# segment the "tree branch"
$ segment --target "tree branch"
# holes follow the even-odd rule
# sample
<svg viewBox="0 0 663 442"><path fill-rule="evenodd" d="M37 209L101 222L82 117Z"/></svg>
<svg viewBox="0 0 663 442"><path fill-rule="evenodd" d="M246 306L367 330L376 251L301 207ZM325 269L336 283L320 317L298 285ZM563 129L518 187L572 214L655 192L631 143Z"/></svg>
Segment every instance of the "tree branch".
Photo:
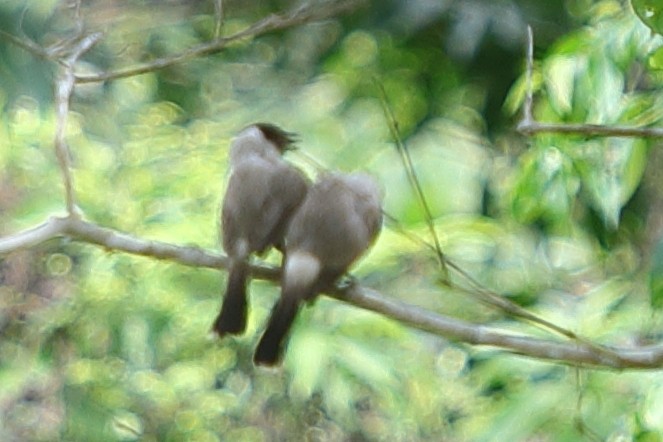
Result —
<svg viewBox="0 0 663 442"><path fill-rule="evenodd" d="M552 123L541 123L534 121L527 122L523 121L517 125L517 130L526 135L532 135L540 133L576 134L590 136L617 137L658 138L663 137L663 128L646 128L623 126L609 126L590 124L574 124Z"/></svg>
<svg viewBox="0 0 663 442"><path fill-rule="evenodd" d="M526 337L503 332L486 325L472 323L429 311L385 296L373 289L356 284L348 287L338 286L328 293L331 297L383 315L408 325L449 339L474 345L483 345L495 347L524 356L555 361L575 365L589 365L601 368L623 369L628 368L660 368L663 363L663 344L636 348L604 347L590 342L564 341ZM195 247L174 245L165 242L146 240L89 222L74 216L51 218L41 225L0 239L0 254L5 254L17 249L32 247L47 240L59 237L69 237L74 240L96 245L110 251L120 251L136 255L172 261L188 266L214 268L228 268L227 257ZM280 269L261 264L251 266L251 273L255 278L273 281L279 281Z"/></svg>
<svg viewBox="0 0 663 442"><path fill-rule="evenodd" d="M529 136L542 133L574 134L588 136L617 137L658 138L663 137L663 128L657 128L622 126L610 126L591 124L540 123L533 118L533 66L534 68L533 55L534 51L533 34L531 26L527 26L527 33L526 88L527 86L526 96L523 108L523 116L516 129L521 133Z"/></svg>
<svg viewBox="0 0 663 442"><path fill-rule="evenodd" d="M215 22L214 35L214 39L219 39L221 34L221 29L223 25L224 19L224 9L223 0L214 0Z"/></svg>
<svg viewBox="0 0 663 442"><path fill-rule="evenodd" d="M76 209L75 196L71 171L71 157L68 146L66 142L66 127L71 96L73 92L75 83L74 65L82 55L98 42L102 35L101 33L93 33L76 40L68 50L69 55L64 59L56 80L55 85L56 127L54 143L57 157L63 178L65 193L66 207L69 214L74 214Z"/></svg>
<svg viewBox="0 0 663 442"><path fill-rule="evenodd" d="M131 76L173 65L197 57L220 52L229 44L237 40L329 18L356 5L358 0L338 0L316 5L308 4L284 14L270 16L233 35L194 47L184 52L139 66L88 76L76 76L73 65L102 37L100 33L83 35L81 22L76 36L48 49L40 48L29 40L23 41L0 31L1 36L36 55L57 62L60 66L56 84L56 108L57 122L54 142L64 181L68 216L51 218L36 227L0 239L0 255L14 250L31 247L53 238L64 237L99 246L105 249L171 261L190 266L213 268L228 268L228 259L224 256L195 247L180 246L136 237L83 220L76 211L69 153L65 138L70 99L76 83L96 82ZM475 345L487 345L530 357L606 368L660 368L663 363L663 344L636 348L613 347L609 348L584 340L562 341L519 336L501 331L487 325L477 324L445 316L387 297L372 289L358 285L347 287L338 286L329 292L332 297L384 315L413 327L455 340ZM552 132L621 136L663 136L663 129L611 128L594 125L565 125L536 123L532 117L532 102L533 38L530 29L528 52L528 91L523 120L518 127L524 133ZM263 265L251 265L253 277L274 281L279 279L280 269Z"/></svg>
<svg viewBox="0 0 663 442"><path fill-rule="evenodd" d="M192 59L221 52L230 44L242 39L250 37L257 37L264 34L328 19L353 9L365 0L332 0L322 3L308 3L281 14L274 14L256 22L245 29L227 37L222 38L216 34L221 28L224 13L222 0L215 0L215 36L213 40L190 48L180 53L157 59L143 64L95 74L74 74L76 84L91 83L108 81L143 74L186 62ZM60 47L46 49L28 39L22 39L0 30L1 37L39 58L50 60L60 63L58 56L60 52Z"/></svg>
<svg viewBox="0 0 663 442"><path fill-rule="evenodd" d="M92 75L76 75L76 82L83 83L101 82L118 79L150 72L168 67L188 61L192 59L221 52L230 44L238 40L249 37L255 37L268 33L305 24L328 19L353 8L362 0L337 0L324 3L309 3L282 14L273 14L230 36L222 38L216 38L212 41L192 47L183 52L154 60L145 64Z"/></svg>
<svg viewBox="0 0 663 442"><path fill-rule="evenodd" d="M39 225L23 231L7 236L0 238L0 256L19 250L30 248L54 238L58 237L64 234L65 230L65 225L68 219L66 218L51 217L45 222Z"/></svg>
<svg viewBox="0 0 663 442"><path fill-rule="evenodd" d="M608 349L594 344L573 332L535 315L504 297L484 287L460 267L448 260L443 252L437 235L435 231L433 219L426 197L421 187L409 153L409 149L400 136L398 123L394 115L393 110L389 103L387 94L381 82L375 81L378 87L383 108L388 125L408 178L423 211L433 243L431 247L438 259L441 275L438 279L445 285L460 292L474 296L484 303L497 308L513 317L520 318L579 342L594 349L598 353L611 353ZM464 280L470 284L471 289L452 283L449 277L449 268L458 273ZM531 113L526 106L524 114L524 120L531 120ZM534 49L530 44L528 52L530 59ZM531 104L532 96L528 92L527 102ZM531 84L531 75L527 75L528 84ZM613 355L607 354L607 359L613 359ZM530 35L531 35L531 28L527 27ZM393 217L385 215L393 221Z"/></svg>
<svg viewBox="0 0 663 442"><path fill-rule="evenodd" d="M22 39L15 36L5 31L0 30L0 37L25 50L38 58L46 60L51 59L50 55L47 50L30 40L26 38Z"/></svg>
<svg viewBox="0 0 663 442"><path fill-rule="evenodd" d="M663 363L663 345L657 345L634 348L609 347L605 352L597 351L598 344L589 345L572 341L565 342L519 336L502 332L485 325L476 324L431 312L420 307L407 304L401 301L388 298L373 289L361 286L355 286L344 290L338 290L331 293L332 297L381 314L419 329L454 340L474 345L485 345L500 348L521 355L534 358L551 360L576 365L589 365L600 368L622 369L627 368L660 368Z"/></svg>

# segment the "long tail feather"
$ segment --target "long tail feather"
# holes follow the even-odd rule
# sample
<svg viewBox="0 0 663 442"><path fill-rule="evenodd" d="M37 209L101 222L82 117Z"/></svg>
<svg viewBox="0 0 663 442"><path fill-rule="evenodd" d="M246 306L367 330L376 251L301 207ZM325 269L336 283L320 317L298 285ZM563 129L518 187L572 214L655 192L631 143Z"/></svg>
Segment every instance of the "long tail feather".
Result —
<svg viewBox="0 0 663 442"><path fill-rule="evenodd" d="M247 319L247 299L246 288L248 272L248 266L246 262L242 261L238 261L232 265L229 270L228 283L221 310L212 327L215 332L221 337L227 334L240 334L245 331Z"/></svg>
<svg viewBox="0 0 663 442"><path fill-rule="evenodd" d="M289 333L299 308L298 302L291 299L287 301L281 299L276 305L273 310L267 327L261 338L254 355L254 364L259 365L274 366L280 363L286 346Z"/></svg>

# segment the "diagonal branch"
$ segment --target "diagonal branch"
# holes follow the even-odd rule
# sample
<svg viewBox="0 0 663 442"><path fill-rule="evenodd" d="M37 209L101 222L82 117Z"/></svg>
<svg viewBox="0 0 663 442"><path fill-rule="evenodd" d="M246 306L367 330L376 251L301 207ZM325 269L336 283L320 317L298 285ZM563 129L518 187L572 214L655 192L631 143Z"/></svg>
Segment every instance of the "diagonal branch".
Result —
<svg viewBox="0 0 663 442"><path fill-rule="evenodd" d="M620 369L629 368L659 368L663 363L663 345L656 345L637 348L622 348L612 347L606 352L597 352L594 345L575 342L563 342L515 335L502 332L488 326L475 324L436 313L386 297L373 289L361 286L355 286L343 291L339 290L332 293L333 297L384 315L419 329L469 344L493 346L528 357L551 360L576 365L590 365L595 367Z"/></svg>
<svg viewBox="0 0 663 442"><path fill-rule="evenodd" d="M0 37L25 50L38 58L46 60L51 58L47 50L35 43L31 40L27 38L22 39L0 29Z"/></svg>
<svg viewBox="0 0 663 442"><path fill-rule="evenodd" d="M414 167L409 150L403 141L399 130L399 126L388 99L387 93L382 83L376 81L380 94L384 113L396 148L399 154L402 163L411 186L414 190L422 210L424 212L426 224L433 242L434 249L439 263L442 276L441 280L448 285L449 279L446 257L442 250L440 242L434 226L433 217L430 207Z"/></svg>
<svg viewBox="0 0 663 442"><path fill-rule="evenodd" d="M533 358L544 359L575 365L590 365L599 368L622 369L626 368L653 369L663 365L663 344L635 348L611 347L604 351L598 351L602 347L597 344L574 341L559 341L520 336L498 330L492 327L453 318L393 299L388 298L377 291L361 285L356 284L348 287L338 286L329 292L329 296L362 308L376 312L413 327L457 341L475 345L485 345ZM83 220L75 216L51 218L39 226L0 239L0 255L17 249L31 247L53 238L68 237L81 242L97 245L111 251L120 251L141 256L167 260L194 267L227 268L228 260L225 256L209 252L196 247L182 246L139 238ZM280 275L280 269L264 265L251 265L251 272L255 278L277 281Z"/></svg>
<svg viewBox="0 0 663 442"><path fill-rule="evenodd" d="M459 291L476 297L485 304L496 307L510 315L533 323L545 329L550 330L594 348L594 352L605 353L607 357L611 358L609 349L596 345L573 332L537 316L502 296L484 287L457 265L447 259L444 254L434 227L433 218L423 190L420 184L408 149L399 133L398 124L388 100L387 94L382 84L376 80L379 91L384 113L409 181L416 194L425 217L428 228L433 240L432 248L438 259L441 270L440 282ZM470 290L450 281L448 268L453 269L471 286ZM531 119L531 113L526 105L524 120ZM527 95L527 103L531 104L531 94ZM531 56L533 50L531 45L528 52ZM528 74L528 83L531 83L531 76Z"/></svg>
<svg viewBox="0 0 663 442"><path fill-rule="evenodd" d="M249 37L256 37L268 33L305 24L328 19L354 8L361 0L337 0L320 4L312 2L282 14L274 14L256 22L247 28L232 35L224 38L218 37L211 41L190 48L183 52L154 60L145 64L92 75L76 75L76 82L81 83L88 83L108 81L128 77L158 70L188 61L192 59L221 52L231 43Z"/></svg>
<svg viewBox="0 0 663 442"><path fill-rule="evenodd" d="M143 74L186 62L196 58L221 52L230 44L245 38L254 37L304 24L327 20L357 7L363 0L331 0L321 3L312 2L280 14L274 14L256 22L244 29L227 37L220 37L216 32L220 32L224 17L223 4L221 0L215 0L216 25L215 36L213 40L190 48L180 53L157 59L147 63L96 74L74 74L76 83L91 83L108 81ZM60 62L57 58L60 49L44 48L28 39L22 39L0 30L0 37L29 52L39 58Z"/></svg>

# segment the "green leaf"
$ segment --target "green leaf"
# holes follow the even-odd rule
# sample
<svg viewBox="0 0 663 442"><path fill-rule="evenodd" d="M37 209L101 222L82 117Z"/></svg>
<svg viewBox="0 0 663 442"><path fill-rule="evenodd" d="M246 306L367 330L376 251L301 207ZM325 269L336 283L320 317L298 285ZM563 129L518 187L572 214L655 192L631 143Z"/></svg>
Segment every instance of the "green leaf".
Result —
<svg viewBox="0 0 663 442"><path fill-rule="evenodd" d="M659 34L663 34L663 0L632 0L632 6L640 20L654 32Z"/></svg>
<svg viewBox="0 0 663 442"><path fill-rule="evenodd" d="M659 69L657 70L663 69L663 47L659 47L649 58L649 66L653 68L654 69Z"/></svg>
<svg viewBox="0 0 663 442"><path fill-rule="evenodd" d="M610 59L600 54L599 56L591 60L588 71L588 78L591 82L591 86L587 89L591 96L583 102L592 104L588 111L588 122L599 124L614 123L623 111L623 106L624 76Z"/></svg>
<svg viewBox="0 0 663 442"><path fill-rule="evenodd" d="M572 105L574 92L574 82L577 69L578 70L580 61L576 57L566 56L555 56L546 61L546 65L544 69L546 73L545 82L551 103L558 113L563 114L569 113L572 109Z"/></svg>
<svg viewBox="0 0 663 442"><path fill-rule="evenodd" d="M529 223L541 220L552 223L567 222L573 199L579 188L577 179L574 175L570 158L561 150L554 146L532 149L525 154L522 159L522 171L514 188L513 212L521 222Z"/></svg>
<svg viewBox="0 0 663 442"><path fill-rule="evenodd" d="M526 76L523 74L516 82L509 92L504 102L503 108L506 115L511 116L516 114L524 103L528 90L527 91L528 86ZM543 75L538 71L534 71L532 77L532 94L539 92L543 83Z"/></svg>
<svg viewBox="0 0 663 442"><path fill-rule="evenodd" d="M633 194L640 182L646 166L647 156L646 142L641 140L619 139L612 139L598 140L587 142L581 154L582 158L577 161L578 168L581 172L583 183L589 194L591 204L602 216L607 227L614 229L618 228L621 210Z"/></svg>

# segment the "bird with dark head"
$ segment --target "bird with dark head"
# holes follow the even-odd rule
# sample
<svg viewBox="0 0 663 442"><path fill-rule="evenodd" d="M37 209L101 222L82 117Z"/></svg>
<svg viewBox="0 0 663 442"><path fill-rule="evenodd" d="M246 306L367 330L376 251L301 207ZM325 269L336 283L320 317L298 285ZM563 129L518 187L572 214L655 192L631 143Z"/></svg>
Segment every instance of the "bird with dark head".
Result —
<svg viewBox="0 0 663 442"><path fill-rule="evenodd" d="M359 173L349 174L331 173L325 175L310 188L304 201L292 219L285 238L285 262L281 279L281 296L273 310L268 324L254 353L254 363L261 365L276 365L281 361L288 339L289 331L302 304L315 298L319 292L330 287L374 242L380 230L382 222L382 192L372 177Z"/></svg>
<svg viewBox="0 0 663 442"><path fill-rule="evenodd" d="M291 147L295 139L294 135L268 123L256 123L243 129L232 142L230 153L231 172L221 210L221 232L223 248L230 259L226 291L221 309L212 327L219 336L243 333L246 327L248 303L246 289L249 269L248 259L252 253L262 254L273 246L283 250L283 239L291 218L304 199L310 184L301 172L282 158L282 154Z"/></svg>

